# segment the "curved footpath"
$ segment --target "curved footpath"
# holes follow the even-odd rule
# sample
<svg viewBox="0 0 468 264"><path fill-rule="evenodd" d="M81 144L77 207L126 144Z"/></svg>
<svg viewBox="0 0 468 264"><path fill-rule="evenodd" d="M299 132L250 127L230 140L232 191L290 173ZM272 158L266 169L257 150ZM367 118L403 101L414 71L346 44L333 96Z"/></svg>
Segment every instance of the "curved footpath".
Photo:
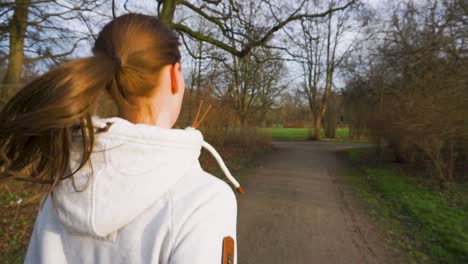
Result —
<svg viewBox="0 0 468 264"><path fill-rule="evenodd" d="M340 175L340 165L336 155L336 151L352 147L369 146L369 144L325 142L307 142L274 142L276 150L262 158L258 167L250 172L242 183L247 194L238 196L238 264L275 264L344 263L348 264L359 263L401 263L397 252L386 245L378 231L372 225L359 203L354 200L350 188L346 187Z"/></svg>

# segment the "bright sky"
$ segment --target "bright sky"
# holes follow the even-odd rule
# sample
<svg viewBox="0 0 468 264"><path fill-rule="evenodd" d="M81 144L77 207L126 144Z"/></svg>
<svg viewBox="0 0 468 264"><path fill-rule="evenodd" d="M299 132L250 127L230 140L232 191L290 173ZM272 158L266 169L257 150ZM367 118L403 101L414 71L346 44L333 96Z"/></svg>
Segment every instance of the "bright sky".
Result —
<svg viewBox="0 0 468 264"><path fill-rule="evenodd" d="M132 4L128 7L131 11L149 14L154 15L156 12L157 5L155 0L140 0L138 1L128 1ZM362 1L376 11L381 12L381 10L388 10L389 3L385 1L381 0L364 0ZM292 79L296 79L300 80L301 70L297 63L291 62L285 62L289 70L289 74L286 78ZM92 43L82 42L79 48L75 53L75 56L79 57L92 55L90 51ZM97 33L104 24L108 22L108 19L102 19L102 17L95 17L93 22L90 24L94 26L93 31ZM122 5L124 1L115 1L121 4L117 9L117 15L127 12ZM335 82L335 86L341 87L344 85L343 81L338 77ZM75 26L80 28L79 31L87 31L87 28L83 24ZM356 33L352 32L348 33L346 38L352 39ZM184 51L184 59L187 60L191 57ZM276 33L277 36L282 33ZM72 27L75 25L69 25ZM184 49L183 45L181 49Z"/></svg>

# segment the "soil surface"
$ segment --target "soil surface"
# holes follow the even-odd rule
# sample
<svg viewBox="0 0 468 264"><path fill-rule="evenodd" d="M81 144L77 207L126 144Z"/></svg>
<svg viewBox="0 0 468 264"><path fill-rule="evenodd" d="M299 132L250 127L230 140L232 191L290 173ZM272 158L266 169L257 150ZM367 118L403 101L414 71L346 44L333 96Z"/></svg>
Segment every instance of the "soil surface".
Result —
<svg viewBox="0 0 468 264"><path fill-rule="evenodd" d="M250 172L242 183L247 194L238 196L238 264L280 264L339 263L404 263L399 253L385 242L383 232L372 224L362 204L356 198L351 188L347 186L340 170L343 166L336 152L347 148L362 147L371 145L359 143L314 142L306 141L302 142L274 142L275 151L261 158L259 166Z"/></svg>

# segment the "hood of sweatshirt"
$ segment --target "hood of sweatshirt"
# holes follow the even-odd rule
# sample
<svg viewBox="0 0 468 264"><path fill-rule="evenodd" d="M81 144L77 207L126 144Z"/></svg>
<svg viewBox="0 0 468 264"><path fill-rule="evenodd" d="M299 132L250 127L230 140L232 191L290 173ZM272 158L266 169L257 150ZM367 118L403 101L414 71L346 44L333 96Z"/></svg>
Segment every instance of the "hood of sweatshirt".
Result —
<svg viewBox="0 0 468 264"><path fill-rule="evenodd" d="M111 123L110 127L106 132L96 133L93 152L87 164L72 177L64 180L54 190L52 198L59 218L63 225L71 232L85 234L100 237L106 237L129 223L160 199L179 180L190 170L199 165L198 160L203 142L203 137L200 131L192 128L188 129L165 129L144 124L134 124L120 117L100 118L95 116L92 121L95 127L102 128ZM74 171L79 165L81 161L81 143L79 134L74 134L71 152L70 170Z"/></svg>

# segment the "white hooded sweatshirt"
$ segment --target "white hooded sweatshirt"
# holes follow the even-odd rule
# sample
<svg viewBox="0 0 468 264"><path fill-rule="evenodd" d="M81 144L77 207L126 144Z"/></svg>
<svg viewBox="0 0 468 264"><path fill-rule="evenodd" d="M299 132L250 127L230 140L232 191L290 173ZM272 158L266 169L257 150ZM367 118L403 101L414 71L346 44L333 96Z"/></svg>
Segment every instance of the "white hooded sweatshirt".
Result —
<svg viewBox="0 0 468 264"><path fill-rule="evenodd" d="M74 181L70 178L63 180L46 200L37 217L27 253L25 263L60 264L113 263L204 264L222 264L223 239L228 236L234 238L234 260L229 263L237 264L236 229L237 207L235 195L230 187L223 181L203 171L198 160L201 148L204 143L201 132L194 129L166 129L143 124L134 124L120 117L105 118L93 117L93 122L96 127L104 127L108 121L112 123L108 131L96 134L94 148L90 159L92 167L86 165L74 177ZM76 168L81 160L79 138L78 134L71 155L71 168Z"/></svg>

